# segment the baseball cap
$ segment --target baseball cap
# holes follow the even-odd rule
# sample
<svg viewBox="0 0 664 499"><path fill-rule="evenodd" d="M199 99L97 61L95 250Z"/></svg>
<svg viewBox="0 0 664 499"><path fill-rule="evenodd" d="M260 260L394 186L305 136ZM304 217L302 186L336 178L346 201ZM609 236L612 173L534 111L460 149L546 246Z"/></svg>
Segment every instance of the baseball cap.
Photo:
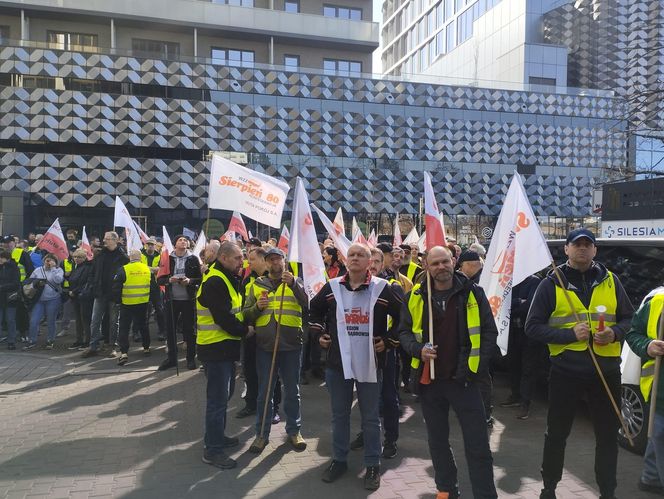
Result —
<svg viewBox="0 0 664 499"><path fill-rule="evenodd" d="M285 258L285 254L284 253L281 249L277 248L270 248L266 253L265 257L266 259L273 255L276 255Z"/></svg>
<svg viewBox="0 0 664 499"><path fill-rule="evenodd" d="M262 242L258 238L254 237L248 240L248 244L250 244L254 246L258 246L258 247L262 246Z"/></svg>
<svg viewBox="0 0 664 499"><path fill-rule="evenodd" d="M590 240L594 245L596 241L595 235L589 230L585 228L580 228L571 231L568 235L566 240L566 244L574 242L581 238L586 238Z"/></svg>
<svg viewBox="0 0 664 499"><path fill-rule="evenodd" d="M146 240L146 244L155 244L157 243L156 239L151 237Z"/></svg>
<svg viewBox="0 0 664 499"><path fill-rule="evenodd" d="M377 244L376 248L383 252L384 254L388 254L387 253L391 254L393 250L393 246L390 244L386 242L382 242L378 244Z"/></svg>
<svg viewBox="0 0 664 499"><path fill-rule="evenodd" d="M7 243L13 241L13 237L9 235L5 235L0 237L0 242L5 243Z"/></svg>
<svg viewBox="0 0 664 499"><path fill-rule="evenodd" d="M463 252L462 252L457 261L459 265L464 262L475 261L480 261L480 255L476 252L471 250L467 250Z"/></svg>

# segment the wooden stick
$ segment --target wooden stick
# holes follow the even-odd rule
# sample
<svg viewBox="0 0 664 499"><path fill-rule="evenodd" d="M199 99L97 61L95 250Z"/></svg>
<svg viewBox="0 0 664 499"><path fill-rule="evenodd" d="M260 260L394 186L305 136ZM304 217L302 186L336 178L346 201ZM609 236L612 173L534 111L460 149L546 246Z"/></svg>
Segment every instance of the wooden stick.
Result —
<svg viewBox="0 0 664 499"><path fill-rule="evenodd" d="M272 360L270 370L268 382L266 389L266 393L263 411L263 416L262 418L260 435L257 436L262 440L267 414L268 407L272 391L271 386L274 373L280 333L280 320L282 315L285 289L285 283L281 283L281 290L279 312L279 317L277 321L275 339L272 356Z"/></svg>
<svg viewBox="0 0 664 499"><path fill-rule="evenodd" d="M433 313L432 306L431 275L429 271L427 271L427 285L428 307L428 321L429 341L432 345L434 344L433 337ZM430 358L429 362L430 370L430 379L433 380L435 379L435 373L434 360Z"/></svg>
<svg viewBox="0 0 664 499"><path fill-rule="evenodd" d="M653 433L658 386L662 355L655 356L655 366L654 375L650 399L648 430L647 437L651 438ZM661 341L664 337L664 308L659 316L658 335L657 339Z"/></svg>
<svg viewBox="0 0 664 499"><path fill-rule="evenodd" d="M597 360L591 344L589 344L587 349L589 353L597 373L600 378L611 403L615 413L619 420L626 438L632 447L634 445L620 410L616 403L616 402L600 367ZM569 295L569 292L565 286L559 271L553 260L551 264L557 279L570 308L573 312L575 319L578 323L582 322L573 304Z"/></svg>

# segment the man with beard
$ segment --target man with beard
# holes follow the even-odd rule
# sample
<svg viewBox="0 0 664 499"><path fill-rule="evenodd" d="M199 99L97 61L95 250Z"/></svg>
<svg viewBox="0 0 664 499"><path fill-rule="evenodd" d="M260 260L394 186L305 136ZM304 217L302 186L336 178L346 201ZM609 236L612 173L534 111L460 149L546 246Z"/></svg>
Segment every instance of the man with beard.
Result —
<svg viewBox="0 0 664 499"><path fill-rule="evenodd" d="M431 277L431 297L427 296L426 281L416 285L407 296L399 329L401 345L412 356L424 363L423 369L429 369L429 363L434 362L435 378L428 383L426 377L421 377L419 386L422 409L427 429L429 447L434 469L435 481L440 499L456 499L459 495L457 469L449 440L449 407L453 409L457 415L462 431L473 496L486 499L497 497L493 478L492 457L489 444L482 398L476 379L488 369L491 355L496 344L497 331L490 306L483 290L459 272L455 273L452 255L448 248L437 246L429 251L426 257L427 270ZM428 325L430 312L433 316L433 336L431 337ZM427 303L431 303L431 312Z"/></svg>

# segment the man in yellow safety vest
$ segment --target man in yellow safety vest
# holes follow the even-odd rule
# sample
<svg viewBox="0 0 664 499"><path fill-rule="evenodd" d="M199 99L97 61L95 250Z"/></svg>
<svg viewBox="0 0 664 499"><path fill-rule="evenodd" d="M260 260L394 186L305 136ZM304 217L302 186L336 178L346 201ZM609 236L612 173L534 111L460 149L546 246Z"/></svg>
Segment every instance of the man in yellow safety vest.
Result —
<svg viewBox="0 0 664 499"><path fill-rule="evenodd" d="M120 304L118 341L121 353L118 359L118 365L124 365L128 362L129 332L133 322L141 335L144 355L150 355L150 339L147 320L147 309L150 297L151 272L149 267L141 261L141 251L132 249L129 254L129 263L120 268L113 281L113 289L115 298Z"/></svg>
<svg viewBox="0 0 664 499"><path fill-rule="evenodd" d="M477 379L488 370L491 356L496 343L497 331L490 306L483 290L459 272L455 272L451 251L447 247L437 246L430 249L426 257L426 264L431 280L431 297L428 297L426 280L416 285L406 297L399 328L401 345L413 358L413 376L417 376L415 388L419 388L423 416L427 427L428 441L439 499L456 499L459 495L457 471L449 441L449 407L453 408L461 425L473 496L477 498L496 498L491 454L486 427L484 406ZM429 369L430 362L434 363L434 379L429 381L419 368ZM429 331L429 313L433 316L433 338ZM431 312L427 303L431 303Z"/></svg>
<svg viewBox="0 0 664 499"><path fill-rule="evenodd" d="M237 465L236 461L225 454L224 449L238 445L239 441L236 437L229 437L225 435L227 405L234 389L235 363L240 357L240 340L248 333L248 327L244 324L242 311L243 293L238 278L243 262L243 256L239 247L233 243L225 242L220 246L217 260L208 269L196 294L197 346L197 356L204 365L207 378L207 395L203 462L222 469L231 469Z"/></svg>
<svg viewBox="0 0 664 499"><path fill-rule="evenodd" d="M549 405L541 471L544 487L539 496L543 499L556 498L555 489L562 476L566 441L573 424L577 402L582 399L586 400L596 436L595 461L595 475L602 499L613 498L616 486L618 419L588 350L589 346L593 349L596 359L615 401L620 402L621 378L620 366L621 342L630 327L633 307L618 277L594 260L597 252L594 235L589 229L579 228L569 232L564 249L569 260L557 268L564 289L553 271L539 284L527 316L525 330L527 336L548 345L550 356Z"/></svg>
<svg viewBox="0 0 664 499"><path fill-rule="evenodd" d="M271 425L274 389L278 373L281 380L284 392L284 410L286 414L286 430L289 442L297 450L304 450L307 444L300 434L301 422L299 378L301 363L303 339L302 312L307 305L308 299L301 279L296 279L292 273L286 270L284 253L279 248L270 248L265 256L268 274L255 279L246 295L247 299L244 309L244 318L247 324L254 324L256 332L256 370L258 378L258 387L256 421L256 437L250 448L251 452L260 453L268 443ZM280 333L273 375L270 381L269 377L277 327ZM269 420L263 425L263 409L268 392Z"/></svg>

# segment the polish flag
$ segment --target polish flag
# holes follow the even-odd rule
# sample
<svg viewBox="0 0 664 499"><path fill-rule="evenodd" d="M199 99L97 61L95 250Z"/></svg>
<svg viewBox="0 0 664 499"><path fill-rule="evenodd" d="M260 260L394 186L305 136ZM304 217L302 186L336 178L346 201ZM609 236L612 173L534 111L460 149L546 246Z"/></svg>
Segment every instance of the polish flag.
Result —
<svg viewBox="0 0 664 499"><path fill-rule="evenodd" d="M341 207L339 207L334 220L333 223L334 229L337 235L343 235L345 238L345 227L343 219L342 211Z"/></svg>
<svg viewBox="0 0 664 499"><path fill-rule="evenodd" d="M174 248L169 235L165 226L162 226L163 234L163 243L160 258L159 268L157 274L157 278L164 276L170 275L170 260L169 256L174 250Z"/></svg>
<svg viewBox="0 0 664 499"><path fill-rule="evenodd" d="M232 230L227 230L220 238L221 241L227 241L235 243L237 240L236 233Z"/></svg>
<svg viewBox="0 0 664 499"><path fill-rule="evenodd" d="M36 247L54 255L61 261L65 260L69 257L69 253L66 242L59 223L59 219L57 217L55 220L39 242Z"/></svg>
<svg viewBox="0 0 664 499"><path fill-rule="evenodd" d="M231 231L240 234L245 241L248 241L250 237L245 224L240 213L236 211L233 212L228 228L228 231Z"/></svg>
<svg viewBox="0 0 664 499"><path fill-rule="evenodd" d="M134 224L136 230L142 243L145 244L149 238L149 237L140 227L134 220L132 220Z"/></svg>
<svg viewBox="0 0 664 499"><path fill-rule="evenodd" d="M143 247L136 225L123 202L121 200L119 196L116 196L114 214L114 227L123 227L125 230L125 238L127 247L127 251L136 250L140 251Z"/></svg>
<svg viewBox="0 0 664 499"><path fill-rule="evenodd" d="M347 253L349 248L352 243L346 237L343 233L338 233L335 229L334 224L315 204L310 204L317 213L324 226L334 243L335 247L339 252L344 260L347 256Z"/></svg>
<svg viewBox="0 0 664 499"><path fill-rule="evenodd" d="M367 240L368 245L372 248L376 247L378 243L378 239L374 229L373 228L368 239Z"/></svg>
<svg viewBox="0 0 664 499"><path fill-rule="evenodd" d="M426 249L428 250L435 246L447 246L444 227L442 221L442 215L439 210L436 202L432 184L431 173L424 171L424 203L426 234Z"/></svg>
<svg viewBox="0 0 664 499"><path fill-rule="evenodd" d="M292 218L290 226L292 230L289 248L288 261L301 263L304 288L310 300L318 293L325 283L325 268L317 240L315 228L307 195L302 180L297 177L293 205Z"/></svg>
<svg viewBox="0 0 664 499"><path fill-rule="evenodd" d="M290 234L287 227L284 224L277 246L277 248L283 250L287 255L288 251L290 237Z"/></svg>
<svg viewBox="0 0 664 499"><path fill-rule="evenodd" d="M403 242L403 244L408 244L410 245L417 244L420 237L417 232L417 228L413 227Z"/></svg>
<svg viewBox="0 0 664 499"><path fill-rule="evenodd" d="M393 240L393 245L394 247L399 246L402 244L402 238L400 230L399 221L398 223L399 218L398 214L395 219L394 225Z"/></svg>
<svg viewBox="0 0 664 499"><path fill-rule="evenodd" d="M368 244L366 239L362 233L356 220L353 216L352 223L352 243L358 243L367 245Z"/></svg>
<svg viewBox="0 0 664 499"><path fill-rule="evenodd" d="M81 249L85 250L87 256L87 260L92 260L93 256L93 252L86 233L86 229L84 225L82 231L82 236Z"/></svg>

